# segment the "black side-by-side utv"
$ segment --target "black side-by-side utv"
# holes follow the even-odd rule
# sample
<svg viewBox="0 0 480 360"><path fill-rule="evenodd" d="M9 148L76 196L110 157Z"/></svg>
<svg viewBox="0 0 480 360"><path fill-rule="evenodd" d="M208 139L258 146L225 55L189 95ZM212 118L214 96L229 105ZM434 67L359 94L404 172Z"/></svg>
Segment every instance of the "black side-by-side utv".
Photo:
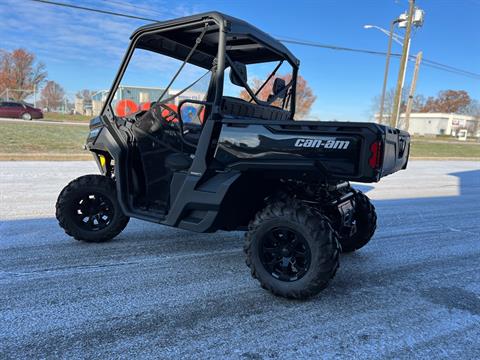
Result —
<svg viewBox="0 0 480 360"><path fill-rule="evenodd" d="M123 230L131 217L198 232L246 230L244 249L252 275L267 289L277 295L292 298L304 298L314 295L327 286L338 268L340 251L350 252L365 246L376 229L376 211L366 196L350 186L349 181L374 182L407 166L410 142L408 132L372 123L302 121L294 120L299 62L283 44L248 23L216 12L212 12L144 26L133 32L130 45L99 116L91 120L86 146L93 154L102 175L85 175L69 183L60 194L56 206L56 217L67 234L78 240L97 242L111 240ZM163 55L177 61L178 65L167 86L154 90L136 90L121 84L134 52ZM188 65L202 70L209 87L201 93L192 90L199 80L172 92L172 86ZM255 86L247 76L249 67L275 64L262 86ZM142 91L160 91L155 101L137 108L133 102L148 97ZM286 64L291 70L288 77L276 76L278 69ZM242 90L243 96L226 96L226 90L233 87ZM269 86L269 96L261 96ZM185 109L197 112L194 116Z"/></svg>

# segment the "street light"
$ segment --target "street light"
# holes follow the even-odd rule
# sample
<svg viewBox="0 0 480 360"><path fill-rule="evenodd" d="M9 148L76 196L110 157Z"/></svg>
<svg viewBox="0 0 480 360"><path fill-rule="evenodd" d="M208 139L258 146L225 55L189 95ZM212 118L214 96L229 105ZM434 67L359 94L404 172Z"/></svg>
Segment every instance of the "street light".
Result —
<svg viewBox="0 0 480 360"><path fill-rule="evenodd" d="M386 61L383 84L380 103L379 123L383 123L383 119L384 105L386 89L389 69L389 65L391 53L391 47L393 38L394 40L394 35L401 38L400 36L394 33L394 28L395 24L399 22L399 19L396 19L391 22L390 31L384 29L374 25L364 25L365 29L375 28L381 31L389 36L388 49L387 47ZM396 42L402 44L398 39L395 39Z"/></svg>
<svg viewBox="0 0 480 360"><path fill-rule="evenodd" d="M402 46L403 44L401 40L405 39L401 36L397 34L392 32L392 33L385 29L381 27L374 25L367 25L369 24L363 26L366 29L376 29L388 36L392 35L392 39L397 43Z"/></svg>
<svg viewBox="0 0 480 360"><path fill-rule="evenodd" d="M388 48L386 58L386 62L383 86L382 90L379 119L381 124L383 121L384 104L388 74L391 51L391 44L393 40L402 46L402 55L394 103L392 116L390 120L391 124L395 125L399 116L401 92L403 88L408 60L411 40L410 37L411 26L418 27L422 27L424 20L424 11L414 7L415 0L409 0L410 5L408 13L401 14L399 17L391 22L390 31L375 25L364 25L364 29L369 29L374 28L389 36ZM405 38L399 35L394 33L394 28L397 23L399 28L407 27L407 29Z"/></svg>

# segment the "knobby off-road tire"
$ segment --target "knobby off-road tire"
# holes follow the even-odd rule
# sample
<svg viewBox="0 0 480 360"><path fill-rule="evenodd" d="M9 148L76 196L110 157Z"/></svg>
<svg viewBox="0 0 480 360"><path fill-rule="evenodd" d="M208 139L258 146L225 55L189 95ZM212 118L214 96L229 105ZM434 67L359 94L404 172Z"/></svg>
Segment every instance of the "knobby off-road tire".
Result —
<svg viewBox="0 0 480 360"><path fill-rule="evenodd" d="M317 213L297 200L289 199L275 201L256 214L245 235L244 251L246 255L246 264L250 268L252 276L260 282L261 286L278 296L297 299L304 299L315 295L328 286L329 281L333 278L339 265L340 246L337 240L335 231L331 227L329 219ZM303 245L292 250L300 252L300 257L291 257L301 270L303 265L308 265L300 272L283 281L276 272L278 268L283 269L288 258L283 257L276 269L272 269L269 262L274 256L272 252L270 257L267 250L271 249L271 241L282 232L287 235L294 232ZM309 264L306 264L301 254L304 248L309 250ZM299 240L292 240L295 245L291 247L298 246ZM288 266L287 270L292 274L292 267Z"/></svg>
<svg viewBox="0 0 480 360"><path fill-rule="evenodd" d="M367 196L358 190L355 196L355 212L354 217L356 224L356 233L349 237L340 237L340 243L342 248L342 252L346 253L348 252L352 252L361 248L369 242L373 235L376 229L377 217L375 209Z"/></svg>
<svg viewBox="0 0 480 360"><path fill-rule="evenodd" d="M76 179L71 182L61 191L56 204L56 217L60 226L64 229L66 234L78 240L89 242L102 242L110 240L119 234L127 225L129 218L123 214L117 199L115 183L111 178L99 175L86 175Z"/></svg>

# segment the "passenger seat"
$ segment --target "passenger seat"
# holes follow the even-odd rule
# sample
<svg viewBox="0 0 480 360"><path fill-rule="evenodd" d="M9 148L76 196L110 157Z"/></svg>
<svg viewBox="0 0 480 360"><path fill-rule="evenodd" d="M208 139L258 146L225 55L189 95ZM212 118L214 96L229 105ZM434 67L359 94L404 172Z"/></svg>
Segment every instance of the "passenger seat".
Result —
<svg viewBox="0 0 480 360"><path fill-rule="evenodd" d="M235 117L253 118L258 119L267 120L282 121L289 120L290 116L290 112L285 110L274 107L275 106L261 105L251 103L239 98L225 96L222 98L221 111L223 115Z"/></svg>

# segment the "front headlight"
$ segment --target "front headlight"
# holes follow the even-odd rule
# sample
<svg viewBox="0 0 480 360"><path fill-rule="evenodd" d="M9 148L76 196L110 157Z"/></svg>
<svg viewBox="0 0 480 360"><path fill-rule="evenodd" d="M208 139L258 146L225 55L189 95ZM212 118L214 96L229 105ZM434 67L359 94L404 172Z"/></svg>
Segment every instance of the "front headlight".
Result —
<svg viewBox="0 0 480 360"><path fill-rule="evenodd" d="M87 138L87 142L91 142L95 141L95 140L100 132L102 128L95 128L90 131L88 136Z"/></svg>
<svg viewBox="0 0 480 360"><path fill-rule="evenodd" d="M101 118L98 116L90 120L89 127L90 129L99 128L97 127L102 127L103 125Z"/></svg>

